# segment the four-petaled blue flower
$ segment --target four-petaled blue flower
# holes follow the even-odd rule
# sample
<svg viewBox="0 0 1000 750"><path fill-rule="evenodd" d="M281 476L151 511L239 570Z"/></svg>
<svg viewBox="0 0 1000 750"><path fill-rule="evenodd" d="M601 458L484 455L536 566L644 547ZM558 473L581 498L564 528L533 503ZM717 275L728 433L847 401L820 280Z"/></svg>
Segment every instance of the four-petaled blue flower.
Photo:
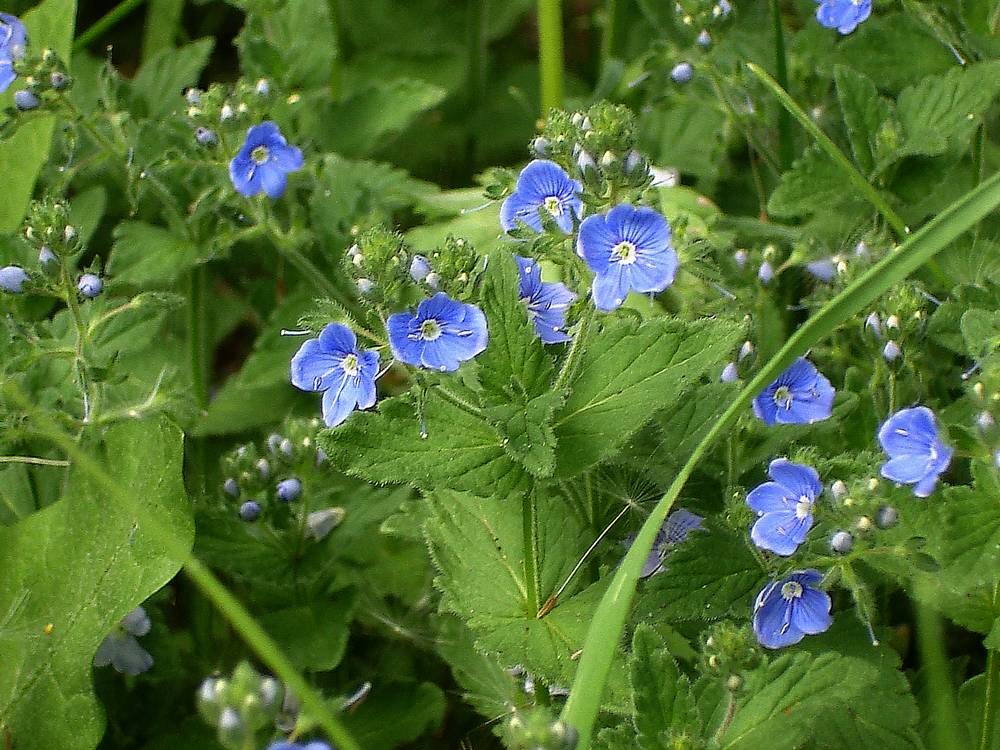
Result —
<svg viewBox="0 0 1000 750"><path fill-rule="evenodd" d="M0 289L9 293L16 294L22 293L23 284L30 278L25 270L18 266L10 265L0 269Z"/></svg>
<svg viewBox="0 0 1000 750"><path fill-rule="evenodd" d="M332 746L322 741L317 740L306 743L286 742L281 741L275 742L268 746L267 750L336 750Z"/></svg>
<svg viewBox="0 0 1000 750"><path fill-rule="evenodd" d="M118 672L134 676L144 672L151 668L154 662L153 657L139 645L137 638L145 635L150 631L151 622L143 607L139 606L127 614L120 622L116 629L103 640L94 657L94 666L101 667L111 664Z"/></svg>
<svg viewBox="0 0 1000 750"><path fill-rule="evenodd" d="M358 347L355 335L345 324L331 323L325 327L318 338L306 341L291 360L290 375L292 384L304 391L323 391L322 410L325 423L329 428L343 423L355 408L364 409L373 406L376 400L375 380L379 365L379 353L374 350L361 351Z"/></svg>
<svg viewBox="0 0 1000 750"><path fill-rule="evenodd" d="M583 205L578 193L582 190L581 184L573 179L553 161L536 159L529 163L520 173L513 193L505 199L501 207L500 216L501 227L506 232L512 232L521 222L540 233L543 229L539 209L547 211L560 229L565 233L573 231L574 219L582 217Z"/></svg>
<svg viewBox="0 0 1000 750"><path fill-rule="evenodd" d="M300 169L303 165L303 156L301 150L288 144L275 123L270 121L266 121L258 125L249 128L244 144L230 163L230 178L237 192L248 197L255 195L263 191L272 199L277 199L285 192L287 181L287 173Z"/></svg>
<svg viewBox="0 0 1000 750"><path fill-rule="evenodd" d="M659 530L649 555L644 563L640 577L645 578L662 571L664 562L667 556L674 547L684 541L691 531L701 529L704 518L684 509L678 509L670 514Z"/></svg>
<svg viewBox="0 0 1000 750"><path fill-rule="evenodd" d="M678 258L671 244L671 230L665 218L650 208L620 204L605 215L590 216L581 223L577 245L577 252L595 274L592 291L595 306L604 311L612 311L622 304L629 291L644 292L660 292L672 284L678 267Z"/></svg>
<svg viewBox="0 0 1000 750"><path fill-rule="evenodd" d="M769 426L776 424L808 424L826 419L831 415L835 392L829 381L805 358L800 357L781 375L753 400L753 413Z"/></svg>
<svg viewBox="0 0 1000 750"><path fill-rule="evenodd" d="M577 296L562 283L541 281L541 267L532 259L515 255L520 276L519 295L528 308L528 314L540 339L546 344L563 343L572 339L564 331L566 310Z"/></svg>
<svg viewBox="0 0 1000 750"><path fill-rule="evenodd" d="M824 591L814 588L823 576L813 568L792 573L784 579L769 582L757 596L753 609L753 629L760 644L768 648L777 649L798 643L806 635L812 635L824 632L833 623L830 613L831 599Z"/></svg>
<svg viewBox="0 0 1000 750"><path fill-rule="evenodd" d="M919 406L896 412L882 425L877 438L890 459L881 468L881 475L895 482L915 485L913 491L915 496L922 498L928 497L933 491L940 475L947 469L954 451L940 440L933 412L926 407Z"/></svg>
<svg viewBox="0 0 1000 750"><path fill-rule="evenodd" d="M819 4L816 13L816 18L821 25L827 28L836 28L840 33L845 35L851 33L858 25L869 17L871 12L871 0L816 0Z"/></svg>
<svg viewBox="0 0 1000 750"><path fill-rule="evenodd" d="M26 30L22 22L15 16L5 13L0 13L0 92L5 91L15 79L14 62L24 56L26 44Z"/></svg>
<svg viewBox="0 0 1000 750"><path fill-rule="evenodd" d="M393 355L402 362L418 367L443 371L456 371L461 362L471 359L486 349L488 339L487 322L484 314L478 307L453 300L440 291L431 298L420 302L415 314L411 312L396 313L388 318L387 325L390 345Z"/></svg>
<svg viewBox="0 0 1000 750"><path fill-rule="evenodd" d="M782 556L791 555L804 540L813 523L813 505L823 489L817 471L808 465L793 463L784 458L777 458L770 463L768 473L773 481L764 483L751 490L746 499L747 505L759 515L751 530L751 538L758 547Z"/></svg>

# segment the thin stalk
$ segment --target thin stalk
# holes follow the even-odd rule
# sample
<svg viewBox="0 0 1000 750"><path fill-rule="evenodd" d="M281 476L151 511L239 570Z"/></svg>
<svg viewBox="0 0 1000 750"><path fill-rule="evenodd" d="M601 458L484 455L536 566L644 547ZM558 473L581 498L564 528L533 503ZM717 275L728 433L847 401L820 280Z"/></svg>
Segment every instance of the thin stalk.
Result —
<svg viewBox="0 0 1000 750"><path fill-rule="evenodd" d="M581 357L586 347L586 342L595 313L594 307L588 305L583 312L579 322L579 326L574 336L568 352L561 366L556 378L553 389L557 391L567 386L575 374Z"/></svg>
<svg viewBox="0 0 1000 750"><path fill-rule="evenodd" d="M931 747L935 750L959 750L964 747L961 737L960 722L955 704L953 687L949 672L947 656L944 650L945 637L942 618L937 611L921 603L917 603L917 638L922 670L927 680L927 695L932 708L933 724L931 734Z"/></svg>
<svg viewBox="0 0 1000 750"><path fill-rule="evenodd" d="M775 42L775 66L777 77L777 81L783 90L788 91L787 60L780 5L780 0L771 0L771 11ZM790 169L794 155L792 136L792 125L789 112L784 107L779 113L778 125L779 143L779 156L782 172Z"/></svg>
<svg viewBox="0 0 1000 750"><path fill-rule="evenodd" d="M48 459L39 457L25 456L0 456L0 463L19 463L44 466L63 467L67 467L71 464L68 460L60 459Z"/></svg>
<svg viewBox="0 0 1000 750"><path fill-rule="evenodd" d="M273 671L299 700L305 713L323 730L331 741L341 750L362 750L360 746L344 726L329 709L323 699L301 675L287 658L278 645L260 626L250 614L225 586L193 555L184 565L184 572L203 594L227 619L236 631L269 669Z"/></svg>
<svg viewBox="0 0 1000 750"><path fill-rule="evenodd" d="M339 0L327 0L333 39L333 53L329 73L329 92L331 100L335 101L339 100L342 92L342 66L343 60L342 37L340 33L340 15Z"/></svg>
<svg viewBox="0 0 1000 750"><path fill-rule="evenodd" d="M65 302L73 320L76 331L76 342L74 350L74 365L76 369L83 398L83 423L89 423L97 410L97 396L90 379L84 351L88 337L88 331L83 321L78 301L76 296L77 292L66 258L61 258L62 281L65 294Z"/></svg>
<svg viewBox="0 0 1000 750"><path fill-rule="evenodd" d="M997 714L1000 710L998 695L1000 691L1000 652L996 649L989 649L988 652L985 673L986 682L979 745L979 750L991 750L995 733ZM994 613L1000 612L1000 578L994 583L992 607Z"/></svg>
<svg viewBox="0 0 1000 750"><path fill-rule="evenodd" d="M600 50L600 58L602 71L606 68L609 62L614 56L618 18L619 3L618 0L605 0L604 9L604 24Z"/></svg>
<svg viewBox="0 0 1000 750"><path fill-rule="evenodd" d="M522 499L522 532L523 554L523 570L525 579L526 597L526 611L529 616L540 609L539 594L539 587L537 563L537 534L536 499L534 491L528 491Z"/></svg>
<svg viewBox="0 0 1000 750"><path fill-rule="evenodd" d="M843 153L797 104L782 86L765 71L753 63L746 63L749 69L776 97L783 106L816 141L819 146L836 164L855 187L879 212L893 229L898 238L902 239L909 234L909 230L901 218L858 170L851 163Z"/></svg>
<svg viewBox="0 0 1000 750"><path fill-rule="evenodd" d="M870 303L916 270L1000 204L1000 173L957 201L906 240L895 252L884 258L829 302L799 328L735 398L697 446L642 526L633 544L622 561L593 615L583 647L583 652L569 698L561 717L580 734L577 750L588 750L608 675L634 595L640 572L658 531L683 487L701 460L749 407L751 400L795 360L852 316L865 309Z"/></svg>
<svg viewBox="0 0 1000 750"><path fill-rule="evenodd" d="M562 107L564 92L564 53L561 0L538 0L537 14L539 38L539 56L541 104L541 117L545 119L550 109Z"/></svg>
<svg viewBox="0 0 1000 750"><path fill-rule="evenodd" d="M73 50L78 51L85 48L109 29L116 25L129 14L144 4L145 0L122 0L116 6L77 37L73 45Z"/></svg>

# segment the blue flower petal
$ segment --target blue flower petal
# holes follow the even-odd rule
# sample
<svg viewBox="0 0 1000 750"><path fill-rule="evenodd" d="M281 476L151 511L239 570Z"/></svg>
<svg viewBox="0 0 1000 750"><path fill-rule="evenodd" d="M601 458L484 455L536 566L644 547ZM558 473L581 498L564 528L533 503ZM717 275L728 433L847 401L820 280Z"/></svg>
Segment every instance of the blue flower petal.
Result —
<svg viewBox="0 0 1000 750"><path fill-rule="evenodd" d="M938 437L933 411L926 407L919 406L901 410L892 415L881 427L878 434L879 441L885 451L891 456L907 453L915 453L914 446L926 447L927 451Z"/></svg>
<svg viewBox="0 0 1000 750"><path fill-rule="evenodd" d="M776 482L767 482L759 485L748 493L746 500L747 504L751 509L760 514L784 511L792 506L792 499L788 490Z"/></svg>
<svg viewBox="0 0 1000 750"><path fill-rule="evenodd" d="M898 456L886 462L881 468L880 472L882 476L892 481L907 484L915 483L927 475L930 468L927 454L907 454Z"/></svg>
<svg viewBox="0 0 1000 750"><path fill-rule="evenodd" d="M795 627L803 633L809 635L819 634L826 631L832 623L830 612L832 603L829 595L822 591L805 586L803 594L795 603L792 617Z"/></svg>
<svg viewBox="0 0 1000 750"><path fill-rule="evenodd" d="M803 519L797 518L794 506L786 511L765 513L755 522L751 530L751 538L756 546L782 556L788 556L794 553L798 547L804 540L812 524L812 517L808 516Z"/></svg>
<svg viewBox="0 0 1000 750"><path fill-rule="evenodd" d="M545 200L552 198L557 199L557 207L552 217L564 233L572 232L574 217L579 218L582 214L582 202L577 194L583 189L580 183L571 179L556 163L546 160L534 160L525 167L520 174L514 192L503 201L500 214L501 226L506 233L516 228L519 221L540 233L543 229L538 209L545 210Z"/></svg>
<svg viewBox="0 0 1000 750"><path fill-rule="evenodd" d="M814 500L822 493L822 486L818 473L813 467L803 464L794 463L784 458L779 458L770 462L768 470L769 476L789 491L793 499L797 500L801 495Z"/></svg>
<svg viewBox="0 0 1000 750"><path fill-rule="evenodd" d="M324 421L327 427L334 427L344 422L353 411L358 402L358 387L353 378L345 377L341 381L325 391L322 401L322 410Z"/></svg>

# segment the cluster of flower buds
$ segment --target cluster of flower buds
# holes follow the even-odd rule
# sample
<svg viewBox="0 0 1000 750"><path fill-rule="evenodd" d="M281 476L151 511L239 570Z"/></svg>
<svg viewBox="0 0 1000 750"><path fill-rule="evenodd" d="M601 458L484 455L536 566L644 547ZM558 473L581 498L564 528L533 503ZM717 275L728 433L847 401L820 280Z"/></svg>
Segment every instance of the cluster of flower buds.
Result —
<svg viewBox="0 0 1000 750"><path fill-rule="evenodd" d="M756 666L760 660L760 650L753 636L747 629L726 621L722 621L711 626L707 631L702 647L700 666L705 673L725 680L726 688L735 693L741 690L744 683L742 674Z"/></svg>
<svg viewBox="0 0 1000 750"><path fill-rule="evenodd" d="M344 262L349 276L354 279L361 301L375 309L382 309L399 299L406 299L413 294L407 294L415 283L432 287L439 277L417 260L418 256L407 245L400 234L379 225L359 233L345 254Z"/></svg>
<svg viewBox="0 0 1000 750"><path fill-rule="evenodd" d="M26 56L14 62L14 70L17 76L13 98L14 109L8 108L6 115L11 116L19 112L27 112L44 108L56 102L70 90L73 79L69 76L66 64L54 50L46 49L38 56Z"/></svg>
<svg viewBox="0 0 1000 750"><path fill-rule="evenodd" d="M724 367L719 379L723 382L733 382L737 380L750 369L755 355L755 349L751 341L745 340L736 355L735 359L731 361Z"/></svg>
<svg viewBox="0 0 1000 750"><path fill-rule="evenodd" d="M257 746L254 741L257 734L267 727L273 727L282 709L284 691L278 680L269 676L262 676L246 662L240 662L230 678L211 677L204 680L197 692L197 703L198 711L207 723L216 728L218 740L224 747L236 750Z"/></svg>
<svg viewBox="0 0 1000 750"><path fill-rule="evenodd" d="M842 480L836 480L829 486L834 508L831 514L835 523L839 522L840 526L830 535L829 542L830 550L837 554L846 555L853 550L858 539L869 540L878 529L884 530L894 527L899 521L899 512L895 507L886 504L880 494L883 483L875 477L854 481L849 485Z"/></svg>
<svg viewBox="0 0 1000 750"><path fill-rule="evenodd" d="M877 349L884 360L893 367L898 367L902 364L905 351L919 351L919 347L910 346L923 337L928 320L927 303L933 300L915 286L907 285L890 293L883 311L871 311L866 315L863 326L864 337L866 341Z"/></svg>
<svg viewBox="0 0 1000 750"><path fill-rule="evenodd" d="M728 20L734 9L728 0L676 0L674 7L675 18L685 27L704 30L721 24Z"/></svg>
<svg viewBox="0 0 1000 750"><path fill-rule="evenodd" d="M234 134L234 144L238 139L237 134L241 135L250 126L265 120L272 103L270 83L264 78L253 82L240 79L233 87L215 83L206 90L191 88L185 92L186 118L192 127L195 140L204 147L214 147L220 142L219 134Z"/></svg>
<svg viewBox="0 0 1000 750"><path fill-rule="evenodd" d="M509 746L518 750L574 750L578 743L579 737L578 732L561 720L554 720L546 709L539 707L516 710L508 721L507 730Z"/></svg>

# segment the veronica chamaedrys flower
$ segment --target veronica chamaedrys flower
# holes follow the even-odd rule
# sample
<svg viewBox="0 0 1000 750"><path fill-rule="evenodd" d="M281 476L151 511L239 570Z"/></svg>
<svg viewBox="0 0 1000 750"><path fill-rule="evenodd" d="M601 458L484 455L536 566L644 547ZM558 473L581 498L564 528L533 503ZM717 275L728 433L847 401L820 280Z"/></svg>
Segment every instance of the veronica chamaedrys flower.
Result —
<svg viewBox="0 0 1000 750"><path fill-rule="evenodd" d="M484 314L478 307L451 299L442 291L419 303L416 313L408 311L390 316L387 323L391 351L397 359L412 366L443 371L456 371L461 362L471 359L486 349L488 341L487 321Z"/></svg>
<svg viewBox="0 0 1000 750"><path fill-rule="evenodd" d="M816 18L821 25L827 28L836 28L840 33L845 35L850 33L862 22L870 16L872 0L816 0L819 4L816 13Z"/></svg>
<svg viewBox="0 0 1000 750"><path fill-rule="evenodd" d="M291 360L290 375L292 384L302 390L323 392L322 411L325 424L330 428L343 423L355 408L366 409L374 405L376 400L375 380L379 365L379 353L374 350L361 351L358 346L355 334L344 324L332 323L325 326L319 337L305 342Z"/></svg>
<svg viewBox="0 0 1000 750"><path fill-rule="evenodd" d="M25 270L18 266L10 265L0 269L0 290L14 294L21 294L24 282L28 280L29 276Z"/></svg>
<svg viewBox="0 0 1000 750"><path fill-rule="evenodd" d="M312 741L307 743L287 742L280 742L275 742L268 746L267 750L336 750L332 746L322 741Z"/></svg>
<svg viewBox="0 0 1000 750"><path fill-rule="evenodd" d="M671 244L671 230L666 219L651 208L620 204L605 215L590 216L581 223L576 250L595 274L592 286L592 294L596 308L611 312L622 304L629 291L644 292L660 292L672 284L678 267L678 257Z"/></svg>
<svg viewBox="0 0 1000 750"><path fill-rule="evenodd" d="M542 282L541 277L541 268L533 259L515 255L519 272L519 295L521 300L527 307L529 316L541 341L546 344L563 343L572 339L564 331L566 310L577 297L564 284L556 282Z"/></svg>
<svg viewBox="0 0 1000 750"><path fill-rule="evenodd" d="M556 224L565 234L573 231L574 217L579 220L583 211L583 204L578 194L582 189L581 183L573 179L553 161L537 159L529 163L520 173L513 193L504 200L500 212L501 227L506 232L512 231L522 222L537 232L543 231L539 210L543 209L549 213Z"/></svg>
<svg viewBox="0 0 1000 750"><path fill-rule="evenodd" d="M300 169L303 165L303 156L300 149L289 145L274 122L266 121L259 125L250 127L243 145L237 154L230 162L230 177L235 189L241 194L249 197L264 191L270 199L277 199L285 192L287 181L287 173Z"/></svg>
<svg viewBox="0 0 1000 750"><path fill-rule="evenodd" d="M101 667L111 664L118 672L133 676L145 672L153 666L154 658L139 645L137 638L145 635L150 631L151 622L143 607L139 606L127 614L112 633L107 636L98 648L94 658L94 666Z"/></svg>
<svg viewBox="0 0 1000 750"><path fill-rule="evenodd" d="M823 578L819 571L812 569L793 572L785 578L769 582L758 595L754 603L752 619L754 632L760 644L771 649L777 649L798 643L804 636L822 633L830 627L832 620L830 613L831 599L826 593L814 587Z"/></svg>
<svg viewBox="0 0 1000 750"><path fill-rule="evenodd" d="M644 563L640 577L645 578L662 571L665 559L673 548L685 540L691 531L701 529L704 518L684 509L678 509L670 514L659 530L649 555Z"/></svg>
<svg viewBox="0 0 1000 750"><path fill-rule="evenodd" d="M15 16L5 13L0 13L0 92L5 91L15 79L14 63L25 55L26 44L26 30L22 22Z"/></svg>
<svg viewBox="0 0 1000 750"><path fill-rule="evenodd" d="M747 505L759 515L751 530L751 539L758 547L782 556L792 555L804 540L813 523L813 505L823 490L817 471L810 466L791 462L784 458L777 458L770 463L768 473L772 481L763 483L749 492L746 499Z"/></svg>
<svg viewBox="0 0 1000 750"><path fill-rule="evenodd" d="M898 483L914 485L913 492L916 497L925 498L933 492L939 477L948 467L954 451L940 440L934 414L928 407L919 406L899 411L889 417L878 432L878 440L890 459L881 467L881 476Z"/></svg>
<svg viewBox="0 0 1000 750"><path fill-rule="evenodd" d="M759 395L753 401L753 413L769 426L776 424L808 424L826 419L831 415L835 392L828 379L824 376L805 358L800 357Z"/></svg>
<svg viewBox="0 0 1000 750"><path fill-rule="evenodd" d="M806 264L806 269L812 276L820 281L828 283L833 279L836 273L836 266L831 258L823 258Z"/></svg>

